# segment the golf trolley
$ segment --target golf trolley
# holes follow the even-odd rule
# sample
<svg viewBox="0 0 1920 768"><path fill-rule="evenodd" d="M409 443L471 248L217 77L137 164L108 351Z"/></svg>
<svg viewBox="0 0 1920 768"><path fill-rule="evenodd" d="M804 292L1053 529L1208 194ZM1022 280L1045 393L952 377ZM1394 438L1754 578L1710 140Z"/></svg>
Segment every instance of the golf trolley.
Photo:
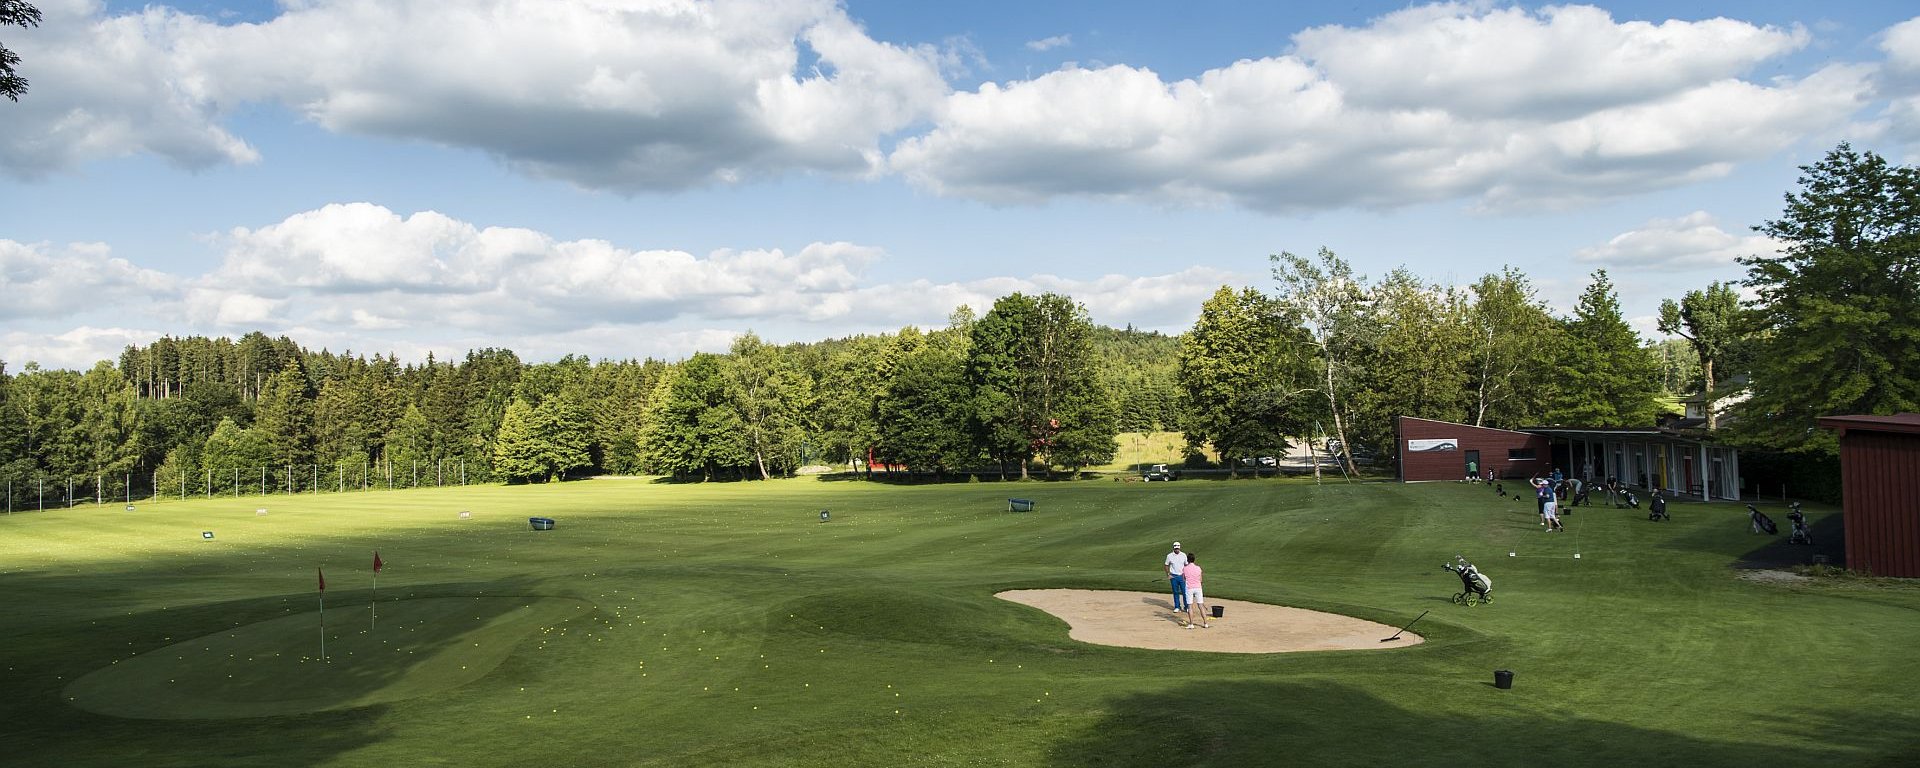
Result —
<svg viewBox="0 0 1920 768"><path fill-rule="evenodd" d="M1459 605L1470 606L1491 602L1491 579L1480 573L1475 566L1465 560L1463 556L1457 555L1454 563L1443 563L1443 569L1456 573L1461 580L1462 590L1451 597L1452 602Z"/></svg>
<svg viewBox="0 0 1920 768"><path fill-rule="evenodd" d="M1790 506L1790 512L1788 516L1792 527L1788 544L1797 544L1812 545L1810 531L1805 518L1801 511L1799 502L1793 502Z"/></svg>
<svg viewBox="0 0 1920 768"><path fill-rule="evenodd" d="M1667 510L1667 503L1664 497L1659 491L1655 490L1650 501L1648 519L1652 521L1672 520Z"/></svg>
<svg viewBox="0 0 1920 768"><path fill-rule="evenodd" d="M1771 518L1749 503L1746 507L1749 513L1751 532L1772 535L1777 534L1777 526Z"/></svg>

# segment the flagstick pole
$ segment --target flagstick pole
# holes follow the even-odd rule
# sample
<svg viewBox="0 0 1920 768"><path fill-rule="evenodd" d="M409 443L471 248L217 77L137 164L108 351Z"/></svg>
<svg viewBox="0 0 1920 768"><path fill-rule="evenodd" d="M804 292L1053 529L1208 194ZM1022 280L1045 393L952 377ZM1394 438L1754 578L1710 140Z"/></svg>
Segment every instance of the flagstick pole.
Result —
<svg viewBox="0 0 1920 768"><path fill-rule="evenodd" d="M320 646L322 655L321 659L324 663L326 659L325 642L324 613L324 591L322 590L320 594Z"/></svg>
<svg viewBox="0 0 1920 768"><path fill-rule="evenodd" d="M378 571L376 570L373 579L373 594L371 607L370 632L377 628L377 579Z"/></svg>

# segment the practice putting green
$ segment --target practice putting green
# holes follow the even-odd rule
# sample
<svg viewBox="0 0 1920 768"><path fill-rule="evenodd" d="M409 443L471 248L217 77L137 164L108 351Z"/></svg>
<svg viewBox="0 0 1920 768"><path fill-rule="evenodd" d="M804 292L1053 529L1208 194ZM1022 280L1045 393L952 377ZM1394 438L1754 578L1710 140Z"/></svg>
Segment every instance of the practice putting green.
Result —
<svg viewBox="0 0 1920 768"><path fill-rule="evenodd" d="M430 598L382 601L377 622L367 604L327 611L326 660L320 658L321 612L311 611L248 624L137 654L80 678L65 690L71 704L98 713L130 718L175 719L262 717L357 707L430 695L479 679L495 668L529 633L554 631L592 607L577 599L497 596L464 598Z"/></svg>

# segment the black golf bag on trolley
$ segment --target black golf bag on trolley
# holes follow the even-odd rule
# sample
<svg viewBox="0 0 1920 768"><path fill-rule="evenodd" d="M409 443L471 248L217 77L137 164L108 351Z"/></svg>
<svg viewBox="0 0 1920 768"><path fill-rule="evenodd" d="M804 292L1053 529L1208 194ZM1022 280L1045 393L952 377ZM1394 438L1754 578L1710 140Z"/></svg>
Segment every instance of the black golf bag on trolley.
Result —
<svg viewBox="0 0 1920 768"><path fill-rule="evenodd" d="M1799 502L1795 502L1790 505L1790 511L1788 518L1791 523L1791 531L1788 544L1797 544L1812 545L1810 531L1805 518L1801 511Z"/></svg>
<svg viewBox="0 0 1920 768"><path fill-rule="evenodd" d="M1452 597L1452 602L1460 605L1473 606L1482 603L1490 603L1492 582L1490 578L1479 572L1475 566L1465 560L1463 556L1457 555L1454 563L1443 563L1443 568L1456 574L1461 580L1462 590Z"/></svg>
<svg viewBox="0 0 1920 768"><path fill-rule="evenodd" d="M1650 502L1648 520L1653 521L1662 521L1671 519L1667 509L1667 503L1661 492L1657 489L1652 492L1652 498Z"/></svg>
<svg viewBox="0 0 1920 768"><path fill-rule="evenodd" d="M1771 518L1757 509L1753 504L1747 504L1752 532L1773 535L1777 534L1777 526Z"/></svg>

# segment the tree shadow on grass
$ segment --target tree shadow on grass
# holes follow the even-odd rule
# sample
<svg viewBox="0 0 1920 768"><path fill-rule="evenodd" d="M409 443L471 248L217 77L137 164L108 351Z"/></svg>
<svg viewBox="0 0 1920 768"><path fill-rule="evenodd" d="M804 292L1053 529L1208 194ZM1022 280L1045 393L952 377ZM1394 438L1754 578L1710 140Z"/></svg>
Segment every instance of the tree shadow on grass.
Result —
<svg viewBox="0 0 1920 768"><path fill-rule="evenodd" d="M67 687L85 675L141 653L150 653L185 640L286 617L287 599L297 603L296 612L310 612L317 602L314 594L268 595L219 603L177 606L126 615L60 623L36 620L37 630L9 632L0 656L5 695L0 697L0 744L6 744L3 763L20 765L297 766L328 764L384 738L382 719L389 706L377 704L355 708L266 717L175 720L114 717L81 709L67 701ZM411 585L407 599L510 595L531 586L509 582ZM334 630L336 614L364 619L370 594L363 590L333 590L328 625ZM0 587L13 594L57 583L70 587L77 576L12 575L0 581ZM136 582L122 574L100 575L89 581L84 590L91 599L135 590ZM513 601L476 601L482 618L490 619L509 610ZM395 603L396 621L406 613L402 602ZM343 674L374 674L346 666Z"/></svg>
<svg viewBox="0 0 1920 768"><path fill-rule="evenodd" d="M1562 706L1537 694L1498 690L1486 684L1455 681L1435 684L1431 706L1410 710L1353 687L1327 681L1246 682L1196 683L1165 691L1129 695L1106 702L1106 714L1080 733L1054 741L1045 763L1061 766L1130 767L1292 765L1333 766L1615 766L1620 765L1765 766L1894 765L1915 755L1912 741L1903 739L1920 721L1887 714L1872 715L1872 725L1837 715L1820 748L1782 746L1777 740L1713 741L1679 733L1684 723L1662 730L1555 714Z"/></svg>
<svg viewBox="0 0 1920 768"><path fill-rule="evenodd" d="M1766 542L1742 555L1735 565L1741 568L1784 568L1813 563L1815 556L1824 556L1827 564L1838 567L1844 566L1845 556L1843 516L1836 512L1812 518L1810 528L1811 545L1789 544L1791 523L1780 515L1773 515L1779 528L1779 534L1766 537Z"/></svg>

